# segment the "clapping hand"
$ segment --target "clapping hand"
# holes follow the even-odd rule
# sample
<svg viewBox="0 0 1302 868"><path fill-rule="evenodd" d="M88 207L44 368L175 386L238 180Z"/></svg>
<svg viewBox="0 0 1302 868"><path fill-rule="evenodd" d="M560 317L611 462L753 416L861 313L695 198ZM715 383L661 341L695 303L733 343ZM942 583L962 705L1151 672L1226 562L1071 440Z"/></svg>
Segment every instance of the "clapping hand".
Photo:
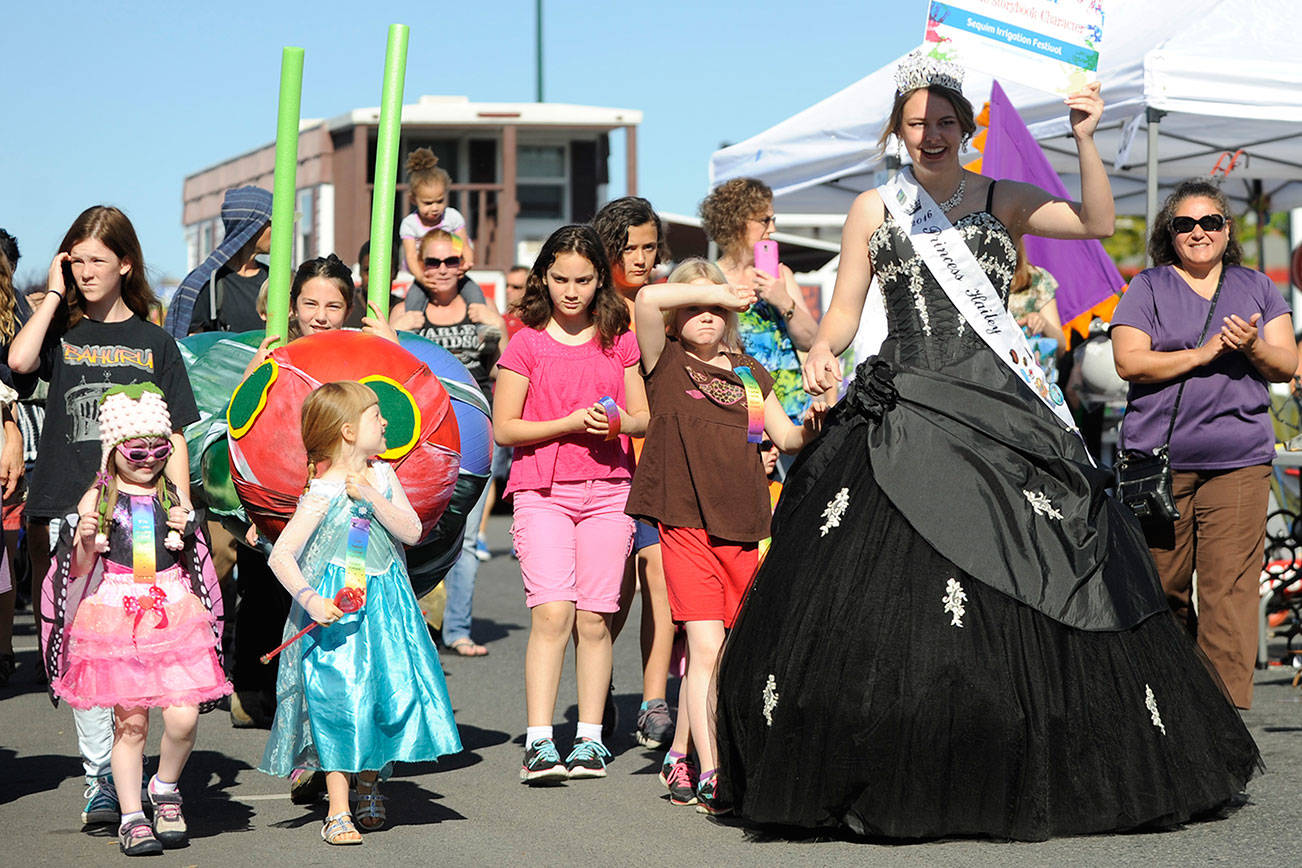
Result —
<svg viewBox="0 0 1302 868"><path fill-rule="evenodd" d="M1246 321L1237 315L1225 317L1220 332L1220 336L1228 349L1250 353L1258 338L1258 331L1257 326L1261 319L1261 313L1255 313Z"/></svg>

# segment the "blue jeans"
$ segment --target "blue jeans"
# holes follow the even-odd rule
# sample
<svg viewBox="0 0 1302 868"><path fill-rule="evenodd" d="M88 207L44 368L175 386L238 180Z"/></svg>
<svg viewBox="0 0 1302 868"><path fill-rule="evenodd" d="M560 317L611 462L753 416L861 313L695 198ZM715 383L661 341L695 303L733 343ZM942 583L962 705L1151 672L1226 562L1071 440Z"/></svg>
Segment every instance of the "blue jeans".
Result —
<svg viewBox="0 0 1302 868"><path fill-rule="evenodd" d="M449 646L457 640L470 637L473 593L479 562L475 555L476 540L480 523L486 504L488 490L487 485L467 516L460 555L445 577L446 601L442 625L442 638L445 646Z"/></svg>

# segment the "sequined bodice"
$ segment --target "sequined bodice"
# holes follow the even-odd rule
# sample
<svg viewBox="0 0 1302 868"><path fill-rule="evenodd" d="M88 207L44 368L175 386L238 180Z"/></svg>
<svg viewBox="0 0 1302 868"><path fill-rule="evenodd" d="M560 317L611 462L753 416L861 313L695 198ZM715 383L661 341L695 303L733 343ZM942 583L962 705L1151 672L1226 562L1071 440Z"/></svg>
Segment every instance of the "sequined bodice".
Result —
<svg viewBox="0 0 1302 868"><path fill-rule="evenodd" d="M869 253L884 296L889 338L893 339L898 360L903 363L936 369L969 357L979 351L988 351L987 346L969 327L914 249L906 233L888 212L882 224L869 240ZM989 212L980 211L958 218L955 226L1005 303L1016 267L1016 251L1013 239L1002 223Z"/></svg>

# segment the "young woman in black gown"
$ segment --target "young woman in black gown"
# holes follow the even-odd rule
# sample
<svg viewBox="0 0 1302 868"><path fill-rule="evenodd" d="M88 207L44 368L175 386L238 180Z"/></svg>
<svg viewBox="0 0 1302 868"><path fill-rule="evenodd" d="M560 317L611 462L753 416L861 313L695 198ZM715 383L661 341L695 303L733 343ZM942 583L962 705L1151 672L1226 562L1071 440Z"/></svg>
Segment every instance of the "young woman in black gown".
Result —
<svg viewBox="0 0 1302 868"><path fill-rule="evenodd" d="M836 291L804 368L807 390L821 393L838 383L837 354L850 343L874 272L884 293L890 334L879 355L864 361L821 436L797 461L775 515L772 548L750 591L719 665L718 716L721 791L751 823L815 828L842 826L862 835L908 838L980 834L1024 840L1182 822L1234 799L1261 762L1254 743L1206 663L1170 616L1138 525L1106 491L1110 475L1094 468L1081 442L972 330L917 253L876 189L858 196L846 219ZM1106 172L1092 139L1103 108L1097 84L1067 98L1080 159L1082 202L1061 201L1032 185L986 179L959 166L960 140L973 132L972 111L951 71L920 60L903 67L889 130L904 142L918 183L938 202L1003 299L1013 276L1017 235L1094 239L1111 233L1115 214Z"/></svg>

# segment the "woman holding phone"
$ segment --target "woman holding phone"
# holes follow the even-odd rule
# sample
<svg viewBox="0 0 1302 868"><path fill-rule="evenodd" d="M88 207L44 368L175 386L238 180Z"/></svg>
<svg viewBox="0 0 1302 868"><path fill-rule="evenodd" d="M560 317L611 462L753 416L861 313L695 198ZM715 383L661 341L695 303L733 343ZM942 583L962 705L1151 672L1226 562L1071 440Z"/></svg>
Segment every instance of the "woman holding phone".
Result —
<svg viewBox="0 0 1302 868"><path fill-rule="evenodd" d="M776 261L756 263L755 252L757 243L763 242L777 249L770 237L776 226L771 189L761 181L751 178L738 178L726 182L715 188L702 202L699 208L705 231L722 251L718 263L731 285L754 288L760 301L739 315L740 350L757 359L773 376L775 393L791 420L799 425L811 400L801 385L801 369L797 351L808 352L817 330L817 325L807 308L802 293L790 269Z"/></svg>

